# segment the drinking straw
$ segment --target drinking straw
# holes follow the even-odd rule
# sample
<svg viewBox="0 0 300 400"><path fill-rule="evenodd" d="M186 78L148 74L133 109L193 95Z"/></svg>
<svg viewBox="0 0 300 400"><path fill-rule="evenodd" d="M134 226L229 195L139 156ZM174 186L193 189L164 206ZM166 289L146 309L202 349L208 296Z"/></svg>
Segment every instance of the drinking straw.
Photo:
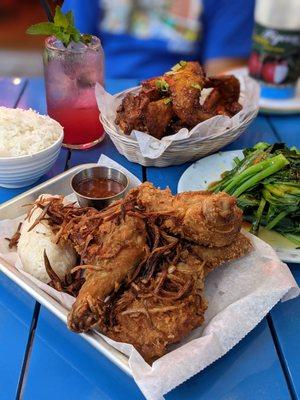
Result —
<svg viewBox="0 0 300 400"><path fill-rule="evenodd" d="M47 1L48 0L40 0L40 2L46 14L49 21L49 22L53 22L53 17L50 6L49 5Z"/></svg>

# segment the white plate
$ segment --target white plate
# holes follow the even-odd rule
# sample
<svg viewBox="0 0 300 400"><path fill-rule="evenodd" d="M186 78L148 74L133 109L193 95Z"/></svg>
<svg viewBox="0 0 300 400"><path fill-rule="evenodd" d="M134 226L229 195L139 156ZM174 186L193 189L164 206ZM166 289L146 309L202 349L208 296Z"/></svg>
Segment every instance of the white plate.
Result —
<svg viewBox="0 0 300 400"><path fill-rule="evenodd" d="M261 97L259 101L260 111L265 113L278 114L293 114L300 113L300 80L299 78L296 91L296 95L294 98L282 100L282 99L278 100L265 98ZM226 74L233 74L237 76L242 76L248 74L248 70L247 66L242 68L235 69L227 71L226 70Z"/></svg>
<svg viewBox="0 0 300 400"><path fill-rule="evenodd" d="M234 157L238 157L243 158L242 150L234 150L236 151L220 152L215 154L201 159L194 163L184 172L179 181L178 186L178 192L204 190L206 190L209 184L220 179L221 173L225 171L233 168L233 161ZM260 229L259 237L271 245L276 251L282 261L296 263L300 263L300 250L296 248L297 246L275 231L268 231L263 228ZM248 223L245 228L249 227Z"/></svg>

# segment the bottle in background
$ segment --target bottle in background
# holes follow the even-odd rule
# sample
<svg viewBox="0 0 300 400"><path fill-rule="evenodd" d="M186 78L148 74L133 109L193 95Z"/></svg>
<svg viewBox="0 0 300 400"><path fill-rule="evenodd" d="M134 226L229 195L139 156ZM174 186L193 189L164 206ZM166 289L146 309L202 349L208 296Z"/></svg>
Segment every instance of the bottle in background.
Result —
<svg viewBox="0 0 300 400"><path fill-rule="evenodd" d="M253 36L252 52L249 59L249 72L251 76L259 81L261 85L261 93L262 97L279 99L285 99L294 97L295 93L296 84L300 74L300 0L256 0L255 17L255 24Z"/></svg>

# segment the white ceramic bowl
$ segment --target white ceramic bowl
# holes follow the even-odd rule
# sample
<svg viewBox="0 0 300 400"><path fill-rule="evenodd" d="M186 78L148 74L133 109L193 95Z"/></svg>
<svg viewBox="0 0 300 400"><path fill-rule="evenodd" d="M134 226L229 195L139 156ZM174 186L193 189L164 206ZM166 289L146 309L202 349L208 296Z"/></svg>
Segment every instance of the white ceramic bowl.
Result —
<svg viewBox="0 0 300 400"><path fill-rule="evenodd" d="M60 137L50 146L32 155L19 156L15 157L0 157L0 186L8 188L17 188L27 186L32 184L38 180L43 175L51 169L58 157L62 145L63 137L63 130Z"/></svg>

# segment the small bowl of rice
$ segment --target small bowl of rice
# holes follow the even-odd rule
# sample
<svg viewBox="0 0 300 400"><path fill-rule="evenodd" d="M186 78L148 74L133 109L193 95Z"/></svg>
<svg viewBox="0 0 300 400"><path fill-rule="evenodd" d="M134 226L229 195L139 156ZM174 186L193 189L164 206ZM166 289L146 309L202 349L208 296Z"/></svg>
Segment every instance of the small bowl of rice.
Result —
<svg viewBox="0 0 300 400"><path fill-rule="evenodd" d="M39 178L51 169L58 157L62 145L63 137L63 128L59 123L48 116L42 115L33 110L13 109L4 107L0 107L0 186L8 188L16 188L30 185L37 181Z"/></svg>

